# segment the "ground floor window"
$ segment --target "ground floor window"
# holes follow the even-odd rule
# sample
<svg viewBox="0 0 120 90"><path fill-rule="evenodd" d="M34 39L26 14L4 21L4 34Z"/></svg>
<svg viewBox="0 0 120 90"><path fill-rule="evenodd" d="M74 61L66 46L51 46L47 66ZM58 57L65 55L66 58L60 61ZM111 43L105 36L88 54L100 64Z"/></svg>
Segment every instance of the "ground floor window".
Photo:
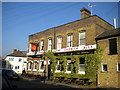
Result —
<svg viewBox="0 0 120 90"><path fill-rule="evenodd" d="M85 58L80 58L79 61L80 62L79 65L79 73L81 74L85 74Z"/></svg>
<svg viewBox="0 0 120 90"><path fill-rule="evenodd" d="M29 62L28 65L28 70L31 70L32 68L32 62Z"/></svg>
<svg viewBox="0 0 120 90"><path fill-rule="evenodd" d="M120 72L120 62L118 63L117 64L117 71Z"/></svg>
<svg viewBox="0 0 120 90"><path fill-rule="evenodd" d="M13 69L13 66L12 65L8 65L8 69Z"/></svg>
<svg viewBox="0 0 120 90"><path fill-rule="evenodd" d="M44 69L44 61L40 61L40 65L39 69L43 71Z"/></svg>
<svg viewBox="0 0 120 90"><path fill-rule="evenodd" d="M107 72L108 71L107 68L107 63L102 63L102 72Z"/></svg>
<svg viewBox="0 0 120 90"><path fill-rule="evenodd" d="M71 73L71 58L67 58L67 69L66 67L67 70L66 71L67 73Z"/></svg>
<svg viewBox="0 0 120 90"><path fill-rule="evenodd" d="M37 67L38 63L36 61L34 64L34 70L37 70Z"/></svg>
<svg viewBox="0 0 120 90"><path fill-rule="evenodd" d="M60 59L58 57L56 60L56 72L59 72L60 70Z"/></svg>

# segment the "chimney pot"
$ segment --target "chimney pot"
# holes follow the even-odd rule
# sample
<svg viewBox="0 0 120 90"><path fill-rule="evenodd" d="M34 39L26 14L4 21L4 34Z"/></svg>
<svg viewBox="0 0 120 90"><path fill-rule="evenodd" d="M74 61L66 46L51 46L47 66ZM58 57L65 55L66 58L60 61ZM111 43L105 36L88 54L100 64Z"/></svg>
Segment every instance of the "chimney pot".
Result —
<svg viewBox="0 0 120 90"><path fill-rule="evenodd" d="M13 52L16 52L17 50L18 49L14 48Z"/></svg>
<svg viewBox="0 0 120 90"><path fill-rule="evenodd" d="M84 8L83 8L79 11L81 11L81 15L82 19L85 18L89 17L90 15L91 17L91 13L88 9Z"/></svg>

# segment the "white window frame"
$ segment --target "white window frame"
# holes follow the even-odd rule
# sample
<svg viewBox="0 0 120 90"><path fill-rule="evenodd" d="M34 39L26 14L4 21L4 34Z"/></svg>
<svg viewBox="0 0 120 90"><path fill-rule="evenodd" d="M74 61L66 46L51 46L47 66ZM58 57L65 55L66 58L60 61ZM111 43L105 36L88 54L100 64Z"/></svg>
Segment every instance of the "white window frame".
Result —
<svg viewBox="0 0 120 90"><path fill-rule="evenodd" d="M57 49L61 49L62 47L62 36L57 36Z"/></svg>
<svg viewBox="0 0 120 90"><path fill-rule="evenodd" d="M117 62L117 72L120 72L119 68L120 68L119 66L120 62Z"/></svg>
<svg viewBox="0 0 120 90"><path fill-rule="evenodd" d="M31 52L31 49L32 45L33 44L29 43L29 52Z"/></svg>
<svg viewBox="0 0 120 90"><path fill-rule="evenodd" d="M102 63L102 72L108 72L108 67L107 63ZM106 65L107 65L107 71L105 71L103 66Z"/></svg>
<svg viewBox="0 0 120 90"><path fill-rule="evenodd" d="M32 66L31 67L31 68L30 70L30 65L31 65L33 64L31 63L33 62L28 62L28 71L31 71L32 70Z"/></svg>
<svg viewBox="0 0 120 90"><path fill-rule="evenodd" d="M39 71L42 71L43 72L45 68L44 60L40 60L39 65ZM43 69L41 69L41 68L42 62L44 66L43 65Z"/></svg>
<svg viewBox="0 0 120 90"><path fill-rule="evenodd" d="M73 45L72 46L73 40L73 34L71 33L72 34L67 34L67 46L65 47L72 47Z"/></svg>
<svg viewBox="0 0 120 90"><path fill-rule="evenodd" d="M85 63L83 64L79 63L79 72L77 73L84 74L85 74ZM84 66L84 71L81 71L81 66Z"/></svg>
<svg viewBox="0 0 120 90"><path fill-rule="evenodd" d="M59 72L61 71L57 69L58 67L59 65L60 67L60 61L58 60L57 59L56 70L55 72Z"/></svg>
<svg viewBox="0 0 120 90"><path fill-rule="evenodd" d="M37 67L38 63L36 62L34 62L34 64L33 71L37 71ZM36 68L35 69L35 67L36 67Z"/></svg>
<svg viewBox="0 0 120 90"><path fill-rule="evenodd" d="M41 40L40 45L40 51L43 51L44 50L44 40ZM43 47L43 50L42 49Z"/></svg>
<svg viewBox="0 0 120 90"><path fill-rule="evenodd" d="M71 59L69 60L67 60L67 62L66 73L70 73L72 72L67 70L68 69L68 65L71 65ZM68 63L68 61L69 61L69 62Z"/></svg>
<svg viewBox="0 0 120 90"><path fill-rule="evenodd" d="M80 67L79 72L81 74L85 74L85 70L83 71L82 72ZM84 70L85 68L85 64L79 64L80 66L78 67L84 66Z"/></svg>
<svg viewBox="0 0 120 90"><path fill-rule="evenodd" d="M81 30L79 33L79 46L84 45L86 45L86 30ZM81 40L85 40L85 43L83 44L82 45ZM83 34L83 37L81 37L81 34Z"/></svg>
<svg viewBox="0 0 120 90"><path fill-rule="evenodd" d="M52 38L48 38L48 50L52 50Z"/></svg>

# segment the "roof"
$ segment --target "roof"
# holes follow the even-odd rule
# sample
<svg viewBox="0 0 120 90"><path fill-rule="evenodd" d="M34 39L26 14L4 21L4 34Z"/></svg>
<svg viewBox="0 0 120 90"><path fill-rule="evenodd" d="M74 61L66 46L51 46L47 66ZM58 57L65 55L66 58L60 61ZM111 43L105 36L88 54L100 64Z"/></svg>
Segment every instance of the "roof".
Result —
<svg viewBox="0 0 120 90"><path fill-rule="evenodd" d="M113 37L120 36L120 28L115 29L109 30L108 30L102 33L96 37L96 40L105 39L111 37Z"/></svg>
<svg viewBox="0 0 120 90"><path fill-rule="evenodd" d="M28 36L33 36L39 33L44 32L48 30L57 28L70 24L74 23L79 21L86 20L89 18L94 17L98 17L99 18L108 24L112 26L113 26L113 25L109 23L97 15L93 15L91 16L77 20L71 22L58 26L47 29L40 32L35 33Z"/></svg>
<svg viewBox="0 0 120 90"><path fill-rule="evenodd" d="M27 55L27 51L22 51L18 50L6 56L10 56L21 57L26 57Z"/></svg>

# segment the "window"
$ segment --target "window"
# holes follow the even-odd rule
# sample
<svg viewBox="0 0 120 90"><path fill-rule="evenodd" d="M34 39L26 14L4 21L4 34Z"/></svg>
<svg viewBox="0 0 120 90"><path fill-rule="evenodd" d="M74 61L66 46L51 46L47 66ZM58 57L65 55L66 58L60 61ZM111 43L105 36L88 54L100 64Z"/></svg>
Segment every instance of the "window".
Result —
<svg viewBox="0 0 120 90"><path fill-rule="evenodd" d="M62 47L62 36L58 36L57 39L57 49L61 49Z"/></svg>
<svg viewBox="0 0 120 90"><path fill-rule="evenodd" d="M15 69L17 69L17 66L15 66Z"/></svg>
<svg viewBox="0 0 120 90"><path fill-rule="evenodd" d="M117 42L116 38L112 39L109 39L109 54L117 54Z"/></svg>
<svg viewBox="0 0 120 90"><path fill-rule="evenodd" d="M79 73L84 74L85 74L85 58L80 58L80 65L79 63L80 66Z"/></svg>
<svg viewBox="0 0 120 90"><path fill-rule="evenodd" d="M52 50L52 38L48 38L48 50Z"/></svg>
<svg viewBox="0 0 120 90"><path fill-rule="evenodd" d="M79 45L85 45L86 43L86 39L85 41L86 37L85 36L86 32L87 31L83 30L79 32Z"/></svg>
<svg viewBox="0 0 120 90"><path fill-rule="evenodd" d="M117 71L120 72L120 63L117 63Z"/></svg>
<svg viewBox="0 0 120 90"><path fill-rule="evenodd" d="M67 58L67 72L70 73L71 73L71 58Z"/></svg>
<svg viewBox="0 0 120 90"><path fill-rule="evenodd" d="M13 61L14 58L9 58L9 61Z"/></svg>
<svg viewBox="0 0 120 90"><path fill-rule="evenodd" d="M43 51L44 49L44 40L41 40L40 49L40 51Z"/></svg>
<svg viewBox="0 0 120 90"><path fill-rule="evenodd" d="M8 65L8 69L13 69L13 66L12 65Z"/></svg>
<svg viewBox="0 0 120 90"><path fill-rule="evenodd" d="M28 51L31 52L31 43L29 43L29 47Z"/></svg>
<svg viewBox="0 0 120 90"><path fill-rule="evenodd" d="M22 60L23 59L19 58L18 62L21 62Z"/></svg>
<svg viewBox="0 0 120 90"><path fill-rule="evenodd" d="M102 72L107 72L107 65L108 64L104 63L102 65Z"/></svg>
<svg viewBox="0 0 120 90"><path fill-rule="evenodd" d="M38 69L37 68L37 62L35 62L34 65L34 70Z"/></svg>
<svg viewBox="0 0 120 90"><path fill-rule="evenodd" d="M60 60L58 59L56 63L56 71L60 71Z"/></svg>
<svg viewBox="0 0 120 90"><path fill-rule="evenodd" d="M19 65L17 68L19 69Z"/></svg>
<svg viewBox="0 0 120 90"><path fill-rule="evenodd" d="M72 41L73 35L72 34L68 34L67 37L67 47L72 47Z"/></svg>
<svg viewBox="0 0 120 90"><path fill-rule="evenodd" d="M44 70L44 61L40 61L40 70Z"/></svg>
<svg viewBox="0 0 120 90"><path fill-rule="evenodd" d="M31 70L32 68L32 62L29 62L28 65L28 69Z"/></svg>

